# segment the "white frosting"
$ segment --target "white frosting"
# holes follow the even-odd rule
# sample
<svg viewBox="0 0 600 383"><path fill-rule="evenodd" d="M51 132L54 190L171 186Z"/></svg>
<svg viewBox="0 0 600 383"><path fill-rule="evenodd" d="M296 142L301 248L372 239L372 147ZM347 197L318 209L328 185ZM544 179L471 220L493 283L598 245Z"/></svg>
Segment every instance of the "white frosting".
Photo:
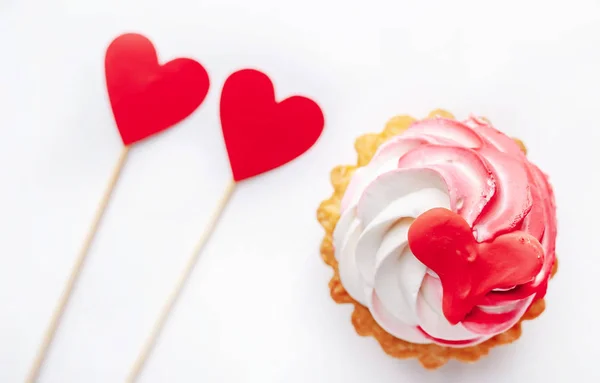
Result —
<svg viewBox="0 0 600 383"><path fill-rule="evenodd" d="M349 294L357 301L368 308L379 325L393 336L414 343L436 343L456 347L468 346L482 342L514 325L522 315L534 297L529 297L518 305L513 302L490 308L479 306L484 312L497 313L519 310L519 315L491 333L484 331L472 332L461 323L452 326L444 316L442 309L442 288L439 278L413 255L408 245L407 233L412 221L421 214L435 207L451 208L451 200L447 185L437 172L427 168L397 169L398 161L404 154L423 143L417 138L413 140L405 135L389 141L382 146L368 165L357 170L350 183L342 202L342 212L334 232L334 245L342 284ZM466 140L455 144L467 147L474 143ZM440 140L461 140L461 137L444 137Z"/></svg>

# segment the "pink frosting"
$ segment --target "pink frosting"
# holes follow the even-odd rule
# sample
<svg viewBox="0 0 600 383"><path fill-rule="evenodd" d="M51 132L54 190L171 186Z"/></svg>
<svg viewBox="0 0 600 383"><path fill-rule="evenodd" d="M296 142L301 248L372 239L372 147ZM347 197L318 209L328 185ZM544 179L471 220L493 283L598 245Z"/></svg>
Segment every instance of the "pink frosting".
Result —
<svg viewBox="0 0 600 383"><path fill-rule="evenodd" d="M544 251L544 260L542 269L532 281L505 291L492 291L481 304L487 308L475 307L462 323L471 332L484 334L506 330L505 324L521 316L532 302L528 297L535 293L535 299L543 298L555 259L556 223L554 194L547 177L540 169L530 162L515 142L483 120L473 117L464 122L440 118L424 120L413 124L401 139L437 137L429 140L429 144L420 146L408 152L399 159L398 169L427 168L437 171L448 186L452 210L462 216L472 227L475 238L479 242L492 240L501 234L518 230L528 233L540 242ZM495 306L505 306L514 303L514 310L498 313L489 312ZM468 171L462 171L461 167L467 167Z"/></svg>
<svg viewBox="0 0 600 383"><path fill-rule="evenodd" d="M384 143L364 172L355 175L342 202L342 217L334 235L341 270L347 270L341 279L353 297L367 305L378 322L386 329L393 329L394 335L412 341L419 341L422 336L431 342L456 347L478 343L513 326L534 301L544 297L555 259L556 221L554 194L547 177L540 169L530 162L515 142L482 119L473 117L463 122L442 118L428 119L414 123L405 133ZM449 208L461 216L471 226L474 238L480 243L491 241L500 235L517 231L526 232L540 243L544 253L542 269L532 280L509 289L491 291L456 327L435 319L440 306L443 292L439 278L430 269L420 283L420 287L413 303L405 303L407 307L415 306L416 315L409 318L398 312L395 319L389 311L393 285L379 284L379 275L388 275L377 270L393 260L368 260L370 252L381 251L381 238L385 239L395 221L392 202L412 191L405 183L418 179L410 172L434 172L441 180L449 199ZM384 210L391 214L387 221L377 219ZM397 160L397 166L389 166L390 160ZM383 295L387 300L387 306L380 299ZM411 267L421 270L413 262ZM422 178L427 173L419 173Z"/></svg>

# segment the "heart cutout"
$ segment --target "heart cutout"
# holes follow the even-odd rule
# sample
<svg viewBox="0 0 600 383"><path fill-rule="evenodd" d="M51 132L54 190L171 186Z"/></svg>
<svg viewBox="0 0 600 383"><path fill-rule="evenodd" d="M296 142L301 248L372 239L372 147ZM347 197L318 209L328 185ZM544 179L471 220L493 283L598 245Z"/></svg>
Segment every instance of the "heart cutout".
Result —
<svg viewBox="0 0 600 383"><path fill-rule="evenodd" d="M533 280L542 268L544 255L543 249L537 239L522 231L517 231L501 235L489 242L478 243L474 238L471 227L461 216L447 209L436 208L423 213L411 224L408 234L409 246L415 257L439 276L443 290L443 312L450 324L456 324L463 320L476 305L491 291L497 289L509 289Z"/></svg>
<svg viewBox="0 0 600 383"><path fill-rule="evenodd" d="M187 58L177 58L160 66L155 48L150 40L140 34L124 34L114 39L107 49L105 57L105 72L107 89L114 117L124 145L130 145L169 128L187 117L199 107L207 95L209 87L209 77L203 66L195 60Z"/></svg>
<svg viewBox="0 0 600 383"><path fill-rule="evenodd" d="M293 96L276 103L274 86L267 75L257 70L245 69L236 72L229 76L223 87L220 104L220 114L222 129L234 180L240 181L267 172L291 161L305 152L317 141L324 127L324 117L320 108L313 100L300 96Z"/></svg>

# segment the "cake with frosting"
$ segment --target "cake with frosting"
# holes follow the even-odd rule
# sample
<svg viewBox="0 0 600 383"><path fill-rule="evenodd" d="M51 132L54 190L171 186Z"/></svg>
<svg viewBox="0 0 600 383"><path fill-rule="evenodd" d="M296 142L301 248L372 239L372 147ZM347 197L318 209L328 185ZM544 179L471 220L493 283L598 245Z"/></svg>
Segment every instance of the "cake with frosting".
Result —
<svg viewBox="0 0 600 383"><path fill-rule="evenodd" d="M353 323L360 335L374 335L388 354L402 358L417 357L426 368L437 368L452 358L473 362L495 345L512 342L520 336L522 319L531 319L543 312L547 285L556 264L555 247L557 230L554 195L547 176L526 157L523 145L500 132L485 119L474 117L458 122L448 112L436 111L428 118L418 121L406 116L393 118L382 133L363 136L357 140L358 165L337 167L331 174L335 193L319 207L318 218L327 232L321 248L324 260L334 268L335 273L330 285L332 296L338 303L354 303Z"/></svg>

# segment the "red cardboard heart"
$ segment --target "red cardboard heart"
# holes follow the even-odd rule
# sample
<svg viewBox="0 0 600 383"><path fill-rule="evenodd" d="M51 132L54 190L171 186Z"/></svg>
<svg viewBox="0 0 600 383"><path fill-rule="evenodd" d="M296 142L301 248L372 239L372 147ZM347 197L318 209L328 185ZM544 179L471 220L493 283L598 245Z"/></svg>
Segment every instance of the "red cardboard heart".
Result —
<svg viewBox="0 0 600 383"><path fill-rule="evenodd" d="M289 162L307 151L318 139L324 127L324 117L320 107L313 101L303 96L293 96L280 102L276 102L273 84L267 75L257 70L245 69L231 74L223 86L220 104L220 115L223 134L235 182L240 181L271 170Z"/></svg>
<svg viewBox="0 0 600 383"><path fill-rule="evenodd" d="M411 224L408 234L409 246L415 257L439 276L443 289L443 311L445 316L452 325L463 320L469 313L484 297L488 293L495 289L507 289L532 281L541 269L543 264L543 250L537 239L522 231L516 231L501 235L489 242L478 243L474 238L471 227L460 215L443 208L436 208L423 213Z"/></svg>
<svg viewBox="0 0 600 383"><path fill-rule="evenodd" d="M163 65L159 64L156 51L151 41L139 34L123 34L115 39L107 49L105 59L105 69L107 89L115 120L124 144L130 145L169 128L189 116L205 100L209 87L209 77L202 65L190 58L178 58Z"/></svg>

